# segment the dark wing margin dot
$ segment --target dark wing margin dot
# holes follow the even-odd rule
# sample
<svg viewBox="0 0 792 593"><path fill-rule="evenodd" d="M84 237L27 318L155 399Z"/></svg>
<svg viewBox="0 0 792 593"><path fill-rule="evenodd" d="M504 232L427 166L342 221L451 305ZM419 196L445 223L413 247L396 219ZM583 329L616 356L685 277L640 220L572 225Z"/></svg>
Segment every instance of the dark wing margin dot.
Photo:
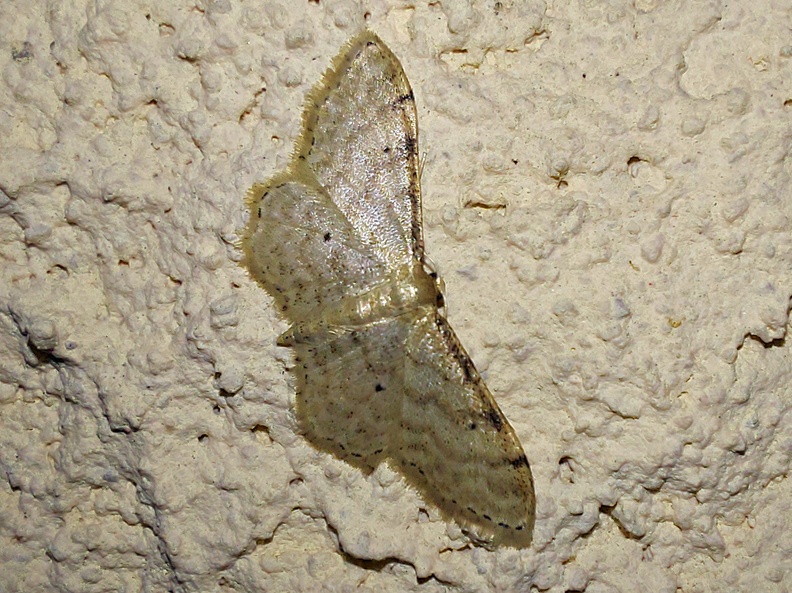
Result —
<svg viewBox="0 0 792 593"><path fill-rule="evenodd" d="M524 454L508 462L515 468L518 468L523 466L528 468L529 464L527 458Z"/></svg>

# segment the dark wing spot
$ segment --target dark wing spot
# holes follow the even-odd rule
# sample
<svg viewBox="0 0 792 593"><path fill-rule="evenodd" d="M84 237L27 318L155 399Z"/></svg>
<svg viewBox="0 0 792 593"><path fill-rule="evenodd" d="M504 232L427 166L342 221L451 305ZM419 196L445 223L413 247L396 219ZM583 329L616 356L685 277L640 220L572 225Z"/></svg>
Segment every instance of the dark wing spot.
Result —
<svg viewBox="0 0 792 593"><path fill-rule="evenodd" d="M376 383L375 390L376 392L380 392L385 390L385 387L378 383L377 385Z"/></svg>
<svg viewBox="0 0 792 593"><path fill-rule="evenodd" d="M332 239L332 235L330 232L326 232L324 235L324 240L325 242L330 241L331 237Z"/></svg>
<svg viewBox="0 0 792 593"><path fill-rule="evenodd" d="M409 101L413 101L414 100L414 96L412 90L409 91L411 92L403 94L396 99L395 104L402 104Z"/></svg>
<svg viewBox="0 0 792 593"><path fill-rule="evenodd" d="M503 422L501 417L496 410L491 409L485 413L485 417L490 424L494 427L496 431L501 431L503 427Z"/></svg>
<svg viewBox="0 0 792 593"><path fill-rule="evenodd" d="M405 135L405 149L407 153L411 155L415 153L417 148L417 143L415 137L409 134Z"/></svg>
<svg viewBox="0 0 792 593"><path fill-rule="evenodd" d="M529 465L527 458L524 454L517 458L509 461L509 462L514 468L518 468L522 466L528 467Z"/></svg>
<svg viewBox="0 0 792 593"><path fill-rule="evenodd" d="M465 356L458 352L457 351L458 358L460 363L461 369L467 381L470 382L475 380L475 374L472 365L469 360L467 360Z"/></svg>

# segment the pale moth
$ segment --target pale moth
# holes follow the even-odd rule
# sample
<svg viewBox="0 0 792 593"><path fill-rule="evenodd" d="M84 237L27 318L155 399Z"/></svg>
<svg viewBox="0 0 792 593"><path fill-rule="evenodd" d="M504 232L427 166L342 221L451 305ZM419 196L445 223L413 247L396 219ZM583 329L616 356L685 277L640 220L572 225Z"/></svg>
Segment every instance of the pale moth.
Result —
<svg viewBox="0 0 792 593"><path fill-rule="evenodd" d="M296 412L301 432L312 445L368 473L386 460L427 500L484 545L530 546L534 522L535 504L532 475L520 442L443 315L438 277L425 262L418 164L417 116L413 93L400 62L376 35L366 31L348 42L307 100L302 128L289 168L262 184L253 185L247 196L251 214L242 238L243 262L253 278L267 290L291 326L279 339L279 345L291 347L295 352Z"/></svg>

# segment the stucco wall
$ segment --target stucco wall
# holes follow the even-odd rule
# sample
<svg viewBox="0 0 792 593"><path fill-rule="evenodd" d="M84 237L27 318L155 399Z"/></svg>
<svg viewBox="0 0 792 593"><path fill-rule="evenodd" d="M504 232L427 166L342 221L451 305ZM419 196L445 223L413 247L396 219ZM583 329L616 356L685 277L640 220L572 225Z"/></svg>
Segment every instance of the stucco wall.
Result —
<svg viewBox="0 0 792 593"><path fill-rule="evenodd" d="M792 11L787 1L729 2L356 2L343 0L240 2L36 1L0 3L0 591L589 591L787 591L792 589L792 415L792 355L787 334L792 288ZM310 447L295 429L289 351L274 345L284 327L269 298L238 266L237 230L244 223L243 193L287 164L306 94L346 40L366 25L379 34L402 61L418 102L427 252L445 279L449 318L520 437L534 472L538 502L535 541L530 551L478 549L385 466L368 476Z"/></svg>

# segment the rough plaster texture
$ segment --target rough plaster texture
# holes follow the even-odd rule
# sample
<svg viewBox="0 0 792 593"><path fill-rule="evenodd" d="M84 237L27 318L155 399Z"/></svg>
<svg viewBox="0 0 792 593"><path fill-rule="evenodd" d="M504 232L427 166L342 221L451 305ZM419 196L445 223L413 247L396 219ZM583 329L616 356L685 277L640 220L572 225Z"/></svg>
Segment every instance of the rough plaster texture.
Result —
<svg viewBox="0 0 792 593"><path fill-rule="evenodd" d="M792 488L788 477L792 452L792 354L787 333L792 286L792 10L787 0L683 2L356 2L349 0L240 2L2 1L0 14L0 591L534 591L779 592L792 590ZM344 41L368 24L403 61L419 105L427 250L445 278L450 319L524 443L536 478L537 524L533 549L487 551L473 546L386 467L369 476L314 450L295 431L289 352L274 345L283 327L268 298L237 265L236 230L243 224L245 189L284 167L299 127L302 100Z"/></svg>

